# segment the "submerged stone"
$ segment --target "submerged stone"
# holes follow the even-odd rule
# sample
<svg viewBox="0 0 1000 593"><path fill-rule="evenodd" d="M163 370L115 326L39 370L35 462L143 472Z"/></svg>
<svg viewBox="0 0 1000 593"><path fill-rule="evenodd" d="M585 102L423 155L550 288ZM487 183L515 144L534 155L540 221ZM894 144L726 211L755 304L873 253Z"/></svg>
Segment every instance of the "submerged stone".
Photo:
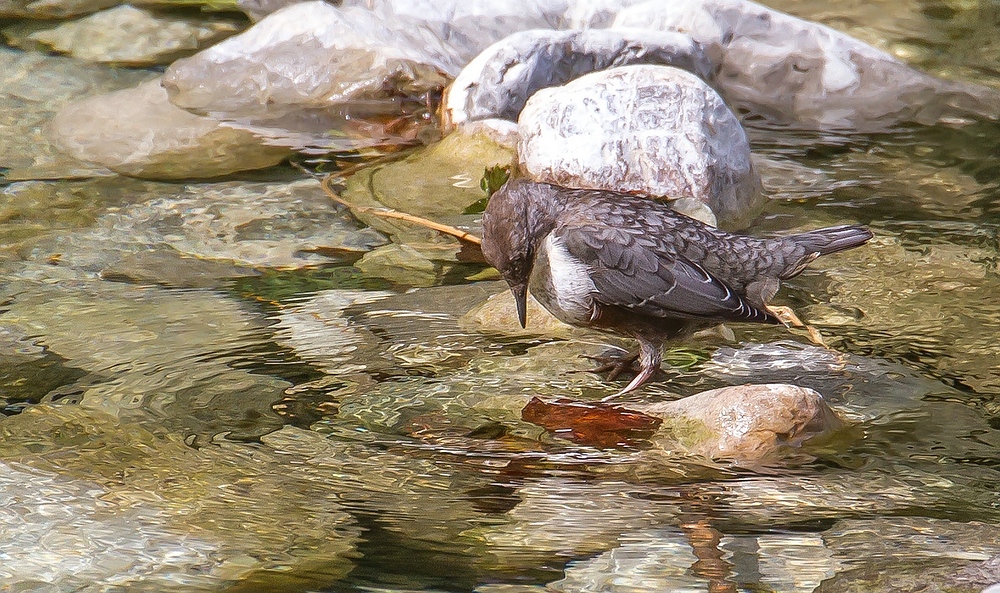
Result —
<svg viewBox="0 0 1000 593"><path fill-rule="evenodd" d="M148 11L128 5L122 5L76 20L41 29L36 25L27 30L16 25L3 30L4 35L12 45L28 49L35 44L55 52L90 61L138 66L165 64L237 32L240 28L236 23L218 20L198 20L158 16Z"/></svg>
<svg viewBox="0 0 1000 593"><path fill-rule="evenodd" d="M107 279L185 287L221 287L228 278L255 275L263 268L295 269L353 260L386 241L383 235L369 228L361 228L322 193L316 180L308 179L286 182L233 182L172 185L120 180L88 182L66 193L74 199L83 199L94 210L108 209L89 228L47 235L34 241L26 258L31 263L16 272L19 276L35 278L91 278L98 275ZM134 199L137 192L147 200L122 206L121 200Z"/></svg>
<svg viewBox="0 0 1000 593"><path fill-rule="evenodd" d="M109 92L134 85L151 77L149 72L124 70L84 64L72 59L0 48L0 104L4 105L0 113L0 153L4 156L2 166L11 169L3 173L7 179L34 179L50 177L92 176L96 174L111 175L110 171L99 167L85 165L60 153L45 132L45 124L59 109L69 101L90 95Z"/></svg>
<svg viewBox="0 0 1000 593"><path fill-rule="evenodd" d="M564 186L632 192L669 199L692 198L708 207L722 226L736 229L757 214L764 201L758 176L751 163L749 142L739 121L715 91L693 74L671 67L642 65L621 67L585 75L564 86L541 89L529 99L518 120L520 138L518 149L520 166L532 179Z"/></svg>
<svg viewBox="0 0 1000 593"><path fill-rule="evenodd" d="M193 449L158 426L151 431L101 412L71 405L33 407L16 416L0 419L0 493L6 501L1 511L5 534L0 549L4 559L0 572L4 585L28 590L97 592L112 589L177 592L217 590L235 585L250 589L322 586L349 573L359 531L338 500L338 492L327 485L289 476L282 468L283 460L258 449L222 442Z"/></svg>
<svg viewBox="0 0 1000 593"><path fill-rule="evenodd" d="M440 284L443 271L439 265L409 245L391 244L376 249L366 254L354 265L368 276L386 279L401 285L417 287L427 287Z"/></svg>
<svg viewBox="0 0 1000 593"><path fill-rule="evenodd" d="M379 339L361 324L352 321L345 310L356 305L376 302L389 297L394 293L382 291L363 291L329 290L320 293L302 302L292 304L281 311L275 331L275 337L278 342L293 349L297 355L329 374L344 374L382 370L381 359L378 354Z"/></svg>
<svg viewBox="0 0 1000 593"><path fill-rule="evenodd" d="M496 284L498 291L461 318L463 325L486 333L505 335L540 335L557 337L580 332L571 326L560 321L545 309L529 294L527 301L526 328L521 328L517 320L516 306L512 294L506 289L506 284Z"/></svg>
<svg viewBox="0 0 1000 593"><path fill-rule="evenodd" d="M164 427L206 439L225 431L241 437L256 436L283 423L270 407L290 384L278 378L246 371L244 362L252 355L241 353L261 345L266 341L261 320L234 301L209 291L176 291L96 281L72 285L68 283L20 284L0 317L0 323L33 337L31 342L64 359L67 365L86 370L88 374L48 395L52 400L69 397L88 408L97 409L129 421Z"/></svg>
<svg viewBox="0 0 1000 593"><path fill-rule="evenodd" d="M153 80L134 88L89 98L66 105L52 120L50 131L53 141L62 149L81 161L99 164L121 174L152 179L180 179L216 177L243 170L265 168L279 163L292 153L287 149L265 145L251 133L225 126L216 120L192 114L169 103L159 80ZM118 123L109 127L109 121Z"/></svg>

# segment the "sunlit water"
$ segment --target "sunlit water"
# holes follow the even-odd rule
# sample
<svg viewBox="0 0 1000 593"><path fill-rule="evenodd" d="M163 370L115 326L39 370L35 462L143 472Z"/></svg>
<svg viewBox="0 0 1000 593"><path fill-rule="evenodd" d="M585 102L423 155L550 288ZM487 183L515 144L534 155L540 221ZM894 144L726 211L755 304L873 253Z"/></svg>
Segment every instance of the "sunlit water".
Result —
<svg viewBox="0 0 1000 593"><path fill-rule="evenodd" d="M183 187L117 178L8 185L0 200L3 284L0 295L0 487L0 574L29 591L201 591L879 591L912 590L923 581L977 591L976 571L1000 553L1000 332L998 256L1000 124L978 122L867 136L845 136L750 128L755 153L781 165L766 182L774 200L754 228L762 233L854 221L870 225L878 238L865 248L822 260L779 295L825 335L833 351L810 345L803 332L736 326L736 342L707 337L671 354L665 377L625 402L674 398L735 383L786 382L815 388L855 427L851 434L799 457L753 469L653 454L641 448L601 449L558 438L519 418L530 396L598 399L617 389L594 375L571 373L605 347L602 339L559 340L493 335L472 329L463 316L500 286L460 280L470 269L448 276L448 286L409 291L406 283L364 276L346 254L340 264L261 272L208 260L194 273L173 279L158 253L105 257L130 241L113 217L151 196L175 196ZM848 30L936 74L1000 86L996 72L1000 8L986 1L958 3L783 2L780 8ZM178 246L190 243L155 206L143 215L168 225L147 242ZM253 176L258 183L291 181L298 172L281 170Z"/></svg>

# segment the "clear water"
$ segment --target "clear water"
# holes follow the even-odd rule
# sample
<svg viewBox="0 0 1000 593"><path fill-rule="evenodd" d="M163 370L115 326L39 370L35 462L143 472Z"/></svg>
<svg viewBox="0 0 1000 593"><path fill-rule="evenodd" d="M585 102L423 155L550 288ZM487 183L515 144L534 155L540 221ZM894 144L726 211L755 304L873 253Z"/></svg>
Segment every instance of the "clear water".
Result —
<svg viewBox="0 0 1000 593"><path fill-rule="evenodd" d="M791 167L767 181L775 198L754 229L766 233L856 220L871 226L878 237L871 246L822 260L783 288L780 298L825 334L833 352L809 345L804 335L773 328L735 327L736 342L702 339L669 356L677 366L631 401L675 398L728 384L786 381L815 388L856 427L845 439L771 466L747 468L637 450L597 449L554 437L519 418L529 397L598 398L616 389L596 376L566 372L586 366L578 354L600 352L606 341L593 337L570 340L490 334L472 329L462 317L499 286L462 280L476 268L453 270L444 286L408 291L408 280L366 277L346 252L339 263L300 268L278 265L261 272L211 259L177 274L169 250L196 244L176 222L188 213L148 205L203 186L119 179L11 183L0 190L0 399L0 497L0 580L38 591L821 591L976 590L991 580L987 561L1000 555L1000 276L997 272L1000 213L1000 124L980 121L963 127L916 127L889 134L852 136L750 129L755 153ZM779 8L847 30L935 74L1000 87L1000 6L981 2L780 2ZM126 86L149 74L101 70L70 62L90 83ZM227 183L285 183L297 177L295 170L275 170ZM135 228L121 226L140 214L159 228L136 249ZM10 103L6 122L34 112ZM351 233L351 221L330 219L323 224ZM239 227L240 233L266 235L267 228ZM36 131L17 127L25 143Z"/></svg>

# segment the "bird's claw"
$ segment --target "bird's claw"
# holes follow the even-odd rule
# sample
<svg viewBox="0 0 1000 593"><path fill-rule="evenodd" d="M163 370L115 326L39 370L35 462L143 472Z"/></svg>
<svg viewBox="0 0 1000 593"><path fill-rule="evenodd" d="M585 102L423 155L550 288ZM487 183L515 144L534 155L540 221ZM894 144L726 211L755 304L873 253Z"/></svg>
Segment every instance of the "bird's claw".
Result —
<svg viewBox="0 0 1000 593"><path fill-rule="evenodd" d="M632 370L639 358L639 352L633 352L620 355L581 355L582 357L593 361L599 365L594 368L585 370L579 372L585 372L598 374L608 372L607 380L611 381L614 380L624 372L628 370Z"/></svg>
<svg viewBox="0 0 1000 593"><path fill-rule="evenodd" d="M808 334L811 341L816 344L825 348L829 348L819 331L813 327L804 323L801 320L790 307L782 306L768 306L767 309L774 315L787 327L804 328Z"/></svg>

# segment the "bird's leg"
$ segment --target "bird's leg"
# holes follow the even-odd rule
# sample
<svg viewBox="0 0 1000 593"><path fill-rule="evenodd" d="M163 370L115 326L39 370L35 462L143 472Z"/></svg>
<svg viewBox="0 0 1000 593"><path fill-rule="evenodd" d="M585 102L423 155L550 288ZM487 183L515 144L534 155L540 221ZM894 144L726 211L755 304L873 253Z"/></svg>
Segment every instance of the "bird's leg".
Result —
<svg viewBox="0 0 1000 593"><path fill-rule="evenodd" d="M662 359L662 347L660 342L655 342L644 340L640 340L640 347L638 358L640 365L640 369L638 373L626 387L613 395L604 398L600 401L606 402L637 389L650 379L660 367Z"/></svg>
<svg viewBox="0 0 1000 593"><path fill-rule="evenodd" d="M630 369L639 358L640 354L638 350L637 351L618 356L610 355L583 355L583 357L598 363L597 367L581 372L598 373L609 372L607 380L614 380L624 371Z"/></svg>
<svg viewBox="0 0 1000 593"><path fill-rule="evenodd" d="M828 347L819 331L801 321L791 308L784 306L774 306L768 305L766 309L774 315L787 326L800 328L804 328L807 332L811 341L816 344L828 349Z"/></svg>

